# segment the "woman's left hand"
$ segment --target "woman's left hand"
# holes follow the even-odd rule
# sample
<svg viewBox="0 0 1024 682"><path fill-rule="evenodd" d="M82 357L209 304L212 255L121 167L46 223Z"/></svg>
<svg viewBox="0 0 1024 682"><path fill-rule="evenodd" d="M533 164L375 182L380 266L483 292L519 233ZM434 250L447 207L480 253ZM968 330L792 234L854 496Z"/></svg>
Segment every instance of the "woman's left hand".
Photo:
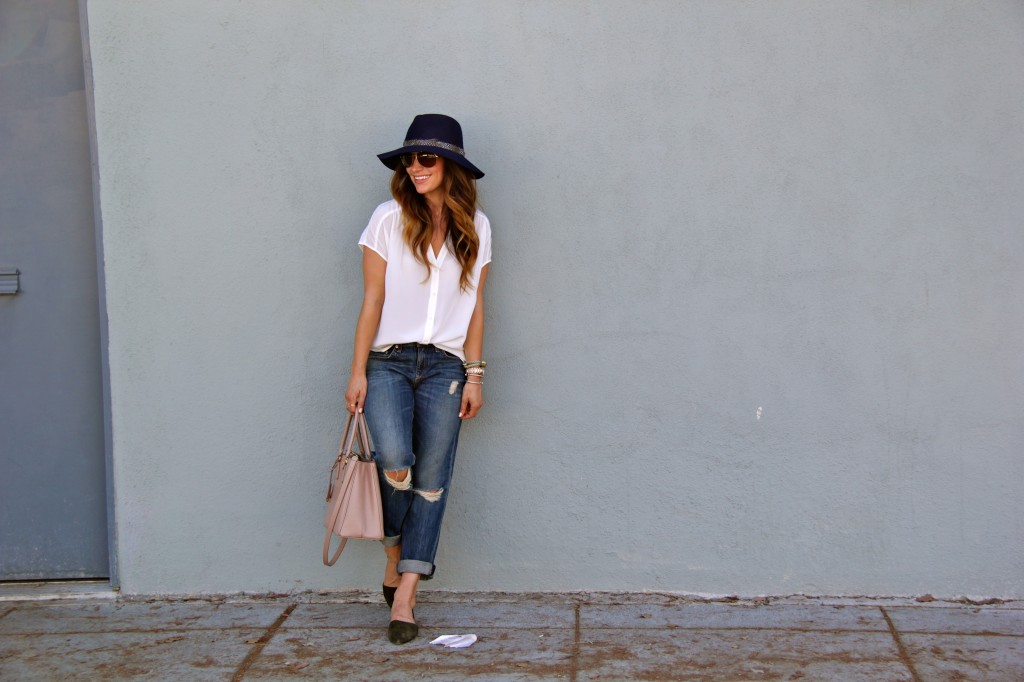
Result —
<svg viewBox="0 0 1024 682"><path fill-rule="evenodd" d="M483 405L482 389L482 385L466 382L463 387L461 406L459 416L462 420L472 419L478 414Z"/></svg>

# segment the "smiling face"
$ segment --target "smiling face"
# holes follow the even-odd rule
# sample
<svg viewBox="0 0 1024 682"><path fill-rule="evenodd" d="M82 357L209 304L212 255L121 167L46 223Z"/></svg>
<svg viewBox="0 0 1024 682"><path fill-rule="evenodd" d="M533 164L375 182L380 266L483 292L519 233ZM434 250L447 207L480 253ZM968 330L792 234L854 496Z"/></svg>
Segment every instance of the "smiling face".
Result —
<svg viewBox="0 0 1024 682"><path fill-rule="evenodd" d="M408 175L418 193L427 198L438 197L443 191L442 186L445 168L445 158L438 156L433 166L429 168L422 166L417 155L406 169Z"/></svg>

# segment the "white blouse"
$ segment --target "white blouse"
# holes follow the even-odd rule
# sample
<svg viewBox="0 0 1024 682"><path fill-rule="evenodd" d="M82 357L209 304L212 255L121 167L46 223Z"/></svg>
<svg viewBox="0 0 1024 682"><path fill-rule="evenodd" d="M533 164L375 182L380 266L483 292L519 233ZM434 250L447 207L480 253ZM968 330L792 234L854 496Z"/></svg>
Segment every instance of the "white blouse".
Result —
<svg viewBox="0 0 1024 682"><path fill-rule="evenodd" d="M459 289L461 266L445 241L438 256L428 247L429 271L418 261L404 240L400 205L392 199L378 206L358 241L360 248L369 248L381 256L387 263L385 278L385 300L378 329L373 342L373 350L383 351L395 344L413 343L432 344L465 360L464 345L470 320L476 305L476 285L483 267L491 262L491 235L489 219L477 209L474 220L479 240L478 256L469 277L470 287L465 293Z"/></svg>

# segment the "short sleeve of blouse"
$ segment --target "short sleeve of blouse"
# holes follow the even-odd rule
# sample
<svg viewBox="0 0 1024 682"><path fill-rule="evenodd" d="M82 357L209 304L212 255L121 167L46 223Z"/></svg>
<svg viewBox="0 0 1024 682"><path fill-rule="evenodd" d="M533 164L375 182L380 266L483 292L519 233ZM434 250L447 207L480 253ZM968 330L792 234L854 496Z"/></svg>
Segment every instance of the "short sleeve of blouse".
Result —
<svg viewBox="0 0 1024 682"><path fill-rule="evenodd" d="M481 267L490 263L492 259L491 238L491 232L489 220L483 213L478 211L475 217L475 221L478 233L479 243L479 252L478 257Z"/></svg>
<svg viewBox="0 0 1024 682"><path fill-rule="evenodd" d="M358 243L360 247L368 247L387 261L389 244L391 237L400 215L400 210L396 202L390 201L378 206L373 213L367 226L361 235Z"/></svg>

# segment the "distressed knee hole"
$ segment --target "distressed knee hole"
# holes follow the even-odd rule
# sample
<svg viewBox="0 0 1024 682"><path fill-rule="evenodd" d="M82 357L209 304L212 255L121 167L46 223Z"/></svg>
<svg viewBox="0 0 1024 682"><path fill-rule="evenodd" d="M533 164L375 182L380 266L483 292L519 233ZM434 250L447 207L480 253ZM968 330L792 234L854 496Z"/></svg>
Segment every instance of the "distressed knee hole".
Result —
<svg viewBox="0 0 1024 682"><path fill-rule="evenodd" d="M429 502L436 502L440 499L444 492L444 489L435 490L425 491L418 490L414 491L424 499Z"/></svg>
<svg viewBox="0 0 1024 682"><path fill-rule="evenodd" d="M410 469L402 469L404 470L388 471L385 472L385 479L391 486L398 490L407 490L412 486L411 473Z"/></svg>

